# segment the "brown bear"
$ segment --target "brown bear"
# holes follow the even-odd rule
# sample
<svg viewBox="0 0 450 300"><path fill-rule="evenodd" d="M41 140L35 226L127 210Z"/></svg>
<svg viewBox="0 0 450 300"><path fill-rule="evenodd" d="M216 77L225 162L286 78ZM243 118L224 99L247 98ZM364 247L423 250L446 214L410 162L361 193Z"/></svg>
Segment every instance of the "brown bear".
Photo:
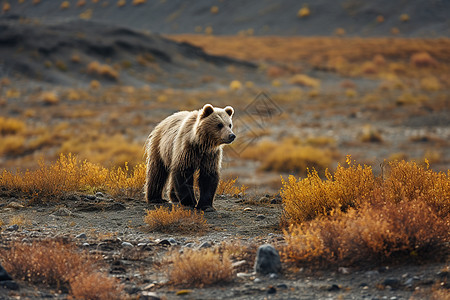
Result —
<svg viewBox="0 0 450 300"><path fill-rule="evenodd" d="M147 166L145 189L147 203L164 203L162 196L167 181L168 185L169 198L173 203L178 202L185 206L195 207L204 210L213 210L213 200L219 182L222 157L222 147L232 142L236 137L232 130L232 117L235 110L230 106L223 108L215 108L210 104L206 104L202 109L193 111L180 111L168 117L158 124L149 136L146 144ZM194 192L194 175L198 171L198 185L200 193L200 197L197 204Z"/></svg>

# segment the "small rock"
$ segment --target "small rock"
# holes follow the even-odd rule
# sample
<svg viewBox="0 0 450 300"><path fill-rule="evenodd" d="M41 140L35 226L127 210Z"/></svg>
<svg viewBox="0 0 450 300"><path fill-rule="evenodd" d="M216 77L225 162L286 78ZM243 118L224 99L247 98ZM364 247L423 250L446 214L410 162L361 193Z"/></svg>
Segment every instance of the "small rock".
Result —
<svg viewBox="0 0 450 300"><path fill-rule="evenodd" d="M260 198L259 201L261 203L268 203L270 202L270 198L266 196L264 196Z"/></svg>
<svg viewBox="0 0 450 300"><path fill-rule="evenodd" d="M341 289L338 285L334 284L333 284L326 290L331 291L339 291Z"/></svg>
<svg viewBox="0 0 450 300"><path fill-rule="evenodd" d="M122 242L121 246L122 244L122 247L130 248L133 248L134 247L133 244L132 244L128 242Z"/></svg>
<svg viewBox="0 0 450 300"><path fill-rule="evenodd" d="M164 239L158 242L159 245L167 246L171 246L173 243L172 244L170 240L172 239Z"/></svg>
<svg viewBox="0 0 450 300"><path fill-rule="evenodd" d="M252 273L246 273L240 272L235 275L239 278L246 279L251 277L255 275Z"/></svg>
<svg viewBox="0 0 450 300"><path fill-rule="evenodd" d="M242 210L244 211L253 211L253 209L249 207L247 207Z"/></svg>
<svg viewBox="0 0 450 300"><path fill-rule="evenodd" d="M180 290L176 292L176 295L185 295L193 292L191 291L193 290L183 289L185 290Z"/></svg>
<svg viewBox="0 0 450 300"><path fill-rule="evenodd" d="M203 242L199 247L200 249L204 248L208 248L212 247L211 243L206 241L207 242Z"/></svg>
<svg viewBox="0 0 450 300"><path fill-rule="evenodd" d="M257 215L256 218L258 220L262 220L266 218L264 215L260 214L261 215Z"/></svg>
<svg viewBox="0 0 450 300"><path fill-rule="evenodd" d="M280 257L277 250L271 245L266 244L259 247L257 251L254 268L256 272L261 274L278 273L281 271L281 264Z"/></svg>
<svg viewBox="0 0 450 300"><path fill-rule="evenodd" d="M232 263L232 267L235 268L237 268L243 265L248 261L245 260L242 260Z"/></svg>
<svg viewBox="0 0 450 300"><path fill-rule="evenodd" d="M261 279L257 277L258 278L256 278L252 281L255 283L260 283L263 281Z"/></svg>
<svg viewBox="0 0 450 300"><path fill-rule="evenodd" d="M86 242L81 245L84 247L89 247L90 245L90 244Z"/></svg>
<svg viewBox="0 0 450 300"><path fill-rule="evenodd" d="M8 208L19 209L23 208L25 207L17 202L13 201L14 202L10 202L7 206Z"/></svg>
<svg viewBox="0 0 450 300"><path fill-rule="evenodd" d="M6 231L17 231L19 228L20 227L16 224L15 224L8 226L6 229Z"/></svg>
<svg viewBox="0 0 450 300"><path fill-rule="evenodd" d="M174 238L169 238L168 241L172 244L174 245L178 243L177 242Z"/></svg>
<svg viewBox="0 0 450 300"><path fill-rule="evenodd" d="M86 239L87 237L85 233L81 233L79 234L74 238L82 239Z"/></svg>
<svg viewBox="0 0 450 300"><path fill-rule="evenodd" d="M71 216L72 214L72 213L69 209L62 207L55 211L52 215L57 216Z"/></svg>
<svg viewBox="0 0 450 300"><path fill-rule="evenodd" d="M140 295L139 299L146 300L159 300L162 298L160 297L159 297L157 293L153 292L145 291Z"/></svg>
<svg viewBox="0 0 450 300"><path fill-rule="evenodd" d="M0 281L5 281L12 280L12 278L10 276L2 266L1 264L0 266Z"/></svg>
<svg viewBox="0 0 450 300"><path fill-rule="evenodd" d="M193 248L195 245L196 244L191 242L186 244L185 243L184 247L189 248Z"/></svg>
<svg viewBox="0 0 450 300"><path fill-rule="evenodd" d="M376 276L380 274L378 270L377 272L376 270L374 271L368 271L363 274L367 277L372 277Z"/></svg>
<svg viewBox="0 0 450 300"><path fill-rule="evenodd" d="M147 285L142 289L144 290L148 290L156 286L155 285L154 283L151 283Z"/></svg>
<svg viewBox="0 0 450 300"><path fill-rule="evenodd" d="M348 268L343 267L339 267L338 270L339 273L343 274L347 275L345 274L350 274L350 269Z"/></svg>
<svg viewBox="0 0 450 300"><path fill-rule="evenodd" d="M270 286L267 291L267 294L274 294L278 291L277 290L275 287L271 286Z"/></svg>
<svg viewBox="0 0 450 300"><path fill-rule="evenodd" d="M279 276L275 273L270 273L269 275L269 279L278 279Z"/></svg>
<svg viewBox="0 0 450 300"><path fill-rule="evenodd" d="M96 198L96 196L94 195L84 195L81 197L83 197L89 200L95 200Z"/></svg>
<svg viewBox="0 0 450 300"><path fill-rule="evenodd" d="M281 283L277 285L277 288L283 289L287 289L288 287L286 284L282 283Z"/></svg>
<svg viewBox="0 0 450 300"><path fill-rule="evenodd" d="M101 192L96 192L95 197L104 198L105 198L105 195Z"/></svg>
<svg viewBox="0 0 450 300"><path fill-rule="evenodd" d="M386 286L390 286L391 288L396 289L401 286L401 281L399 279L395 278L387 278L383 281L382 285Z"/></svg>

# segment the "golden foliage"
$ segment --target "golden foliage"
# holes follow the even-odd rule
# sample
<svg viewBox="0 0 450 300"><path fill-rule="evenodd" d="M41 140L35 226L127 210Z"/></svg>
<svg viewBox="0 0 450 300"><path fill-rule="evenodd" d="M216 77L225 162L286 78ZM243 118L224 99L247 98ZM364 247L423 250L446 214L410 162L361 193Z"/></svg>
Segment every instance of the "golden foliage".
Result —
<svg viewBox="0 0 450 300"><path fill-rule="evenodd" d="M261 169L266 171L293 172L299 174L306 174L308 168L315 168L320 171L324 171L331 163L332 152L328 149L317 148L313 146L304 144L300 141L294 138L285 138L279 144L271 141L262 141L255 145L247 148L241 153L241 157L261 161Z"/></svg>
<svg viewBox="0 0 450 300"><path fill-rule="evenodd" d="M296 84L302 86L317 88L320 86L320 80L308 76L304 74L297 74L290 78L290 80L289 80L291 84Z"/></svg>
<svg viewBox="0 0 450 300"><path fill-rule="evenodd" d="M119 72L112 67L106 64L101 64L96 61L92 61L87 67L87 72L90 74L99 75L110 79L117 80L119 77Z"/></svg>
<svg viewBox="0 0 450 300"><path fill-rule="evenodd" d="M45 92L42 92L39 98L42 103L48 105L53 105L58 104L60 100L56 93L53 91L49 91Z"/></svg>
<svg viewBox="0 0 450 300"><path fill-rule="evenodd" d="M205 231L208 226L203 216L203 212L189 209L175 205L170 208L162 207L158 207L154 210L147 210L147 214L144 218L144 222L149 225L150 230L164 232L180 232L195 233Z"/></svg>
<svg viewBox="0 0 450 300"><path fill-rule="evenodd" d="M219 184L217 188L216 194L223 195L237 195L242 194L240 195L244 196L248 187L244 185L243 184L240 188L236 186L236 182L238 178L237 177L233 179L224 180L220 180Z"/></svg>
<svg viewBox="0 0 450 300"><path fill-rule="evenodd" d="M25 123L19 119L11 118L0 117L0 135L4 135L15 134L20 133L24 131L26 127Z"/></svg>
<svg viewBox="0 0 450 300"><path fill-rule="evenodd" d="M287 243L282 252L285 260L303 265L307 263L327 266L331 264L346 265L352 265L366 263L382 263L387 261L436 259L445 253L446 245L450 240L448 233L450 229L450 223L440 218L423 202L415 200L396 203L386 203L380 202L372 205L364 204L359 210L353 209L344 214L339 213L327 218L323 217L301 225L293 225L283 232Z"/></svg>
<svg viewBox="0 0 450 300"><path fill-rule="evenodd" d="M0 175L0 186L9 190L17 190L28 194L34 198L39 198L58 197L67 192L90 190L103 190L116 195L140 196L145 180L145 168L144 164L137 165L131 172L127 164L122 169L121 167L108 169L96 164L85 161L81 162L75 157L70 154L60 156L59 160L52 164L48 165L40 162L40 168L34 171L18 171L14 173L4 170Z"/></svg>
<svg viewBox="0 0 450 300"><path fill-rule="evenodd" d="M42 284L58 288L65 287L71 289L71 294L77 298L84 299L119 299L123 291L123 286L118 284L115 279L109 277L104 274L95 272L95 260L86 253L80 253L73 244L66 243L55 240L45 240L29 244L25 244L18 242L13 243L7 248L0 250L1 256L1 262L3 266L14 278L25 281Z"/></svg>
<svg viewBox="0 0 450 300"><path fill-rule="evenodd" d="M437 61L427 52L423 52L425 51L421 52L415 53L411 56L410 60L412 65L416 67L430 67L435 66L437 65Z"/></svg>
<svg viewBox="0 0 450 300"><path fill-rule="evenodd" d="M310 16L311 13L309 8L307 4L306 4L298 11L297 16L300 18L304 18Z"/></svg>
<svg viewBox="0 0 450 300"><path fill-rule="evenodd" d="M232 80L234 81L231 81L229 86L230 88L230 90L234 91L238 90L242 88L242 84L241 82L237 80Z"/></svg>
<svg viewBox="0 0 450 300"><path fill-rule="evenodd" d="M300 224L306 221L311 220L320 215L324 215L328 214L332 211L338 209L345 211L352 207L359 207L361 203L367 201L370 197L374 187L375 179L369 166L352 165L348 158L348 168L338 165L334 176L327 172L325 181L321 179L317 171L313 170L309 172L306 178L297 180L293 175L289 176L288 181L282 180L282 188L280 192L283 199L284 207L284 221L290 224Z"/></svg>
<svg viewBox="0 0 450 300"><path fill-rule="evenodd" d="M230 281L233 279L234 275L232 264L228 252L220 253L216 250L210 249L205 249L197 250L187 249L182 253L174 252L169 256L168 261L173 263L168 269L168 276L171 283L175 285L179 285L201 287L208 285Z"/></svg>

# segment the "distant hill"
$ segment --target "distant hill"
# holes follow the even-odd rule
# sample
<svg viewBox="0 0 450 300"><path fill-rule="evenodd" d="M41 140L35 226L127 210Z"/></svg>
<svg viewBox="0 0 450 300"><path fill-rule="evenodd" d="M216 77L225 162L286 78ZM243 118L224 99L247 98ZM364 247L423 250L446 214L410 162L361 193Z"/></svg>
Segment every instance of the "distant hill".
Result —
<svg viewBox="0 0 450 300"><path fill-rule="evenodd" d="M246 34L251 35L281 35L328 36L336 34L350 36L389 36L394 35L408 37L450 37L450 0L379 0L375 1L353 0L312 0L308 1L288 0L281 1L267 0L252 0L240 1L220 0L216 1L206 0L187 1L183 0L125 0L93 0L77 0L65 1L43 0L34 5L31 0L25 0L24 2L10 1L10 7L4 7L3 16L14 15L29 18L36 18L51 21L74 18L83 18L162 34L209 33L220 35ZM132 3L143 3L138 6Z"/></svg>

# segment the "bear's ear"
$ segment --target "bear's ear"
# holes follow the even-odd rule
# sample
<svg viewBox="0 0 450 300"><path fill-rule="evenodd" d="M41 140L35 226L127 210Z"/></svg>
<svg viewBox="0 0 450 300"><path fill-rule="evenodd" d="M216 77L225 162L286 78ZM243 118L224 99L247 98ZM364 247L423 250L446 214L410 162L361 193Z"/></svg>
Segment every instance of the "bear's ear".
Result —
<svg viewBox="0 0 450 300"><path fill-rule="evenodd" d="M232 117L234 113L234 109L230 106L226 106L225 109L224 109L227 114L231 117Z"/></svg>
<svg viewBox="0 0 450 300"><path fill-rule="evenodd" d="M205 118L212 114L214 111L214 109L212 105L210 104L205 104L203 108L202 109L201 118Z"/></svg>

